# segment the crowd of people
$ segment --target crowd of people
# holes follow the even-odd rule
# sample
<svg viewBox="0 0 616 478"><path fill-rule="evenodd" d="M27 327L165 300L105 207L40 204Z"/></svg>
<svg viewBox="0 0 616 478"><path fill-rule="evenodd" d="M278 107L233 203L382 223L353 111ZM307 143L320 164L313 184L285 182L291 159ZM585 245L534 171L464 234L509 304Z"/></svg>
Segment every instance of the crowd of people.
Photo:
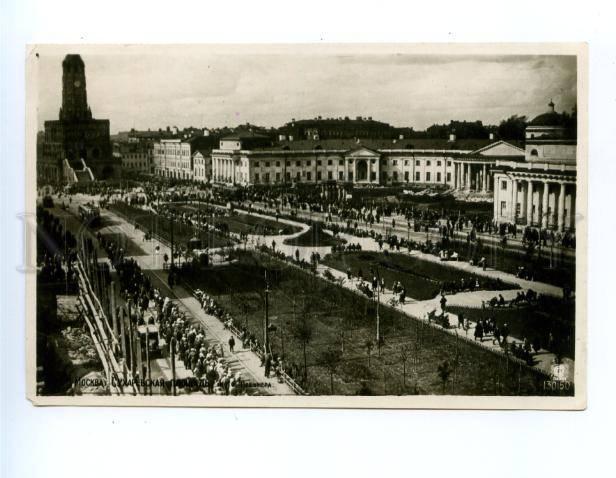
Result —
<svg viewBox="0 0 616 478"><path fill-rule="evenodd" d="M238 394L242 387L242 378L240 372L233 372L225 359L223 344L211 339L207 340L205 327L194 320L167 297L162 294L158 288L153 287L148 277L141 270L138 264L132 259L124 259L116 265L122 297L126 300L130 300L137 308L139 312L134 320L142 324L148 315L146 312L152 305L156 313L149 317L150 323L158 325L158 334L169 358L172 341L177 359L181 361L188 372L199 380L195 381L203 392L211 394Z"/></svg>
<svg viewBox="0 0 616 478"><path fill-rule="evenodd" d="M212 315L219 319L224 325L226 329L230 330L233 334L228 345L232 351L235 346L235 335L240 343L240 347L245 350L247 349L257 354L261 360L261 364L264 368L264 374L267 379L272 373L276 376L279 382L283 383L283 373L288 373L283 366L283 358L280 354L274 353L270 350L265 350L263 345L259 340L246 326L246 324L241 324L235 320L231 314L218 304L216 300L206 293L198 289L195 292L195 296L199 301L203 310L208 314Z"/></svg>

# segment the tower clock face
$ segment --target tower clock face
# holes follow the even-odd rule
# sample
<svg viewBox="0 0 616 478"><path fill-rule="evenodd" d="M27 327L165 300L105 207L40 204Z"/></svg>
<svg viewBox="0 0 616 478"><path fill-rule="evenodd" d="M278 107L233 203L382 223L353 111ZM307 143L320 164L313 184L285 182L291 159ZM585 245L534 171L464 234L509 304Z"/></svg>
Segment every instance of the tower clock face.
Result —
<svg viewBox="0 0 616 478"><path fill-rule="evenodd" d="M74 82L74 86L76 87L80 87L81 83L79 80L75 80Z"/></svg>

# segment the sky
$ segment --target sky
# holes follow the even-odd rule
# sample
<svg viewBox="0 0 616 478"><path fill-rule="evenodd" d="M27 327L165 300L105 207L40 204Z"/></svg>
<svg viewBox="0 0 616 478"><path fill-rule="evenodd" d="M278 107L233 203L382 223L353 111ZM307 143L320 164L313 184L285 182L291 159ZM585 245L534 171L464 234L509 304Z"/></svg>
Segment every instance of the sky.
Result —
<svg viewBox="0 0 616 478"><path fill-rule="evenodd" d="M101 47L77 45L38 49L38 126L42 129L44 120L57 119L61 101L62 58L69 53L80 53L85 64L88 100L95 119L110 119L112 134L130 129L156 129L168 126L222 127L248 123L267 127L280 126L294 118L370 116L398 127L410 127L421 130L435 123L447 123L451 120L480 120L487 124L497 124L503 119L515 114L531 118L547 110L550 99L554 101L557 111L571 111L577 97L576 60L575 56L423 54L359 49L335 50L294 47L286 48L230 48L211 46L195 46Z"/></svg>

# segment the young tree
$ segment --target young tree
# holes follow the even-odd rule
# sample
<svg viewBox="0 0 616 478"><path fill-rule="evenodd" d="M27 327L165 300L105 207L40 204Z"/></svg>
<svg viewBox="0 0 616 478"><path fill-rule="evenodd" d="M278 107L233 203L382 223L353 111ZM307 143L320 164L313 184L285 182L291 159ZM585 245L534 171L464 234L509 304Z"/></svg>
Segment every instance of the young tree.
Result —
<svg viewBox="0 0 616 478"><path fill-rule="evenodd" d="M367 340L364 345L366 349L368 356L368 365L369 369L371 365L371 353L373 349L374 345L374 344L371 340Z"/></svg>
<svg viewBox="0 0 616 478"><path fill-rule="evenodd" d="M293 331L293 335L296 340L299 341L302 346L303 350L304 366L304 384L307 380L307 345L311 342L313 335L313 329L311 325L307 319L307 315L304 315L300 321L296 322Z"/></svg>
<svg viewBox="0 0 616 478"><path fill-rule="evenodd" d="M334 384L333 379L334 375L338 368L341 362L342 358L341 352L339 350L330 348L324 351L321 355L321 359L320 361L328 371L330 374L330 382L331 394L334 395Z"/></svg>
<svg viewBox="0 0 616 478"><path fill-rule="evenodd" d="M400 359L403 365L403 384L406 389L406 373L407 369L406 366L411 357L412 350L410 346L411 345L406 344L404 345L403 345L400 351Z"/></svg>
<svg viewBox="0 0 616 478"><path fill-rule="evenodd" d="M451 373L451 368L448 360L443 361L438 367L438 374L442 382L442 391L444 394L445 390L445 387Z"/></svg>

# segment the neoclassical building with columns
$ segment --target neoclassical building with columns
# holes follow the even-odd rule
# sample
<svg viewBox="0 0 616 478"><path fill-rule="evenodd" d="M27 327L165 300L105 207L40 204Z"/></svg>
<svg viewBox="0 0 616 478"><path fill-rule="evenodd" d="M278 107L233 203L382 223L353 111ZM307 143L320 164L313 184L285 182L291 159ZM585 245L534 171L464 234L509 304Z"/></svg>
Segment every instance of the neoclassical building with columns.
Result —
<svg viewBox="0 0 616 478"><path fill-rule="evenodd" d="M398 139L320 140L281 141L275 145L246 147L241 135L222 139L219 148L212 151L212 177L214 182L232 185L250 185L261 184L341 182L359 186L366 186L415 184L448 186L455 189L483 194L489 199L493 188L492 170L497 158L523 158L524 150L506 142L491 139L477 140L456 140L454 135L447 140Z"/></svg>
<svg viewBox="0 0 616 478"><path fill-rule="evenodd" d="M552 110L535 118L526 129L526 143L523 159L498 159L494 166L494 217L497 222L532 226L562 231L575 231L576 180L577 176L576 160L577 140L563 126L561 115L555 112L553 103L549 103Z"/></svg>

